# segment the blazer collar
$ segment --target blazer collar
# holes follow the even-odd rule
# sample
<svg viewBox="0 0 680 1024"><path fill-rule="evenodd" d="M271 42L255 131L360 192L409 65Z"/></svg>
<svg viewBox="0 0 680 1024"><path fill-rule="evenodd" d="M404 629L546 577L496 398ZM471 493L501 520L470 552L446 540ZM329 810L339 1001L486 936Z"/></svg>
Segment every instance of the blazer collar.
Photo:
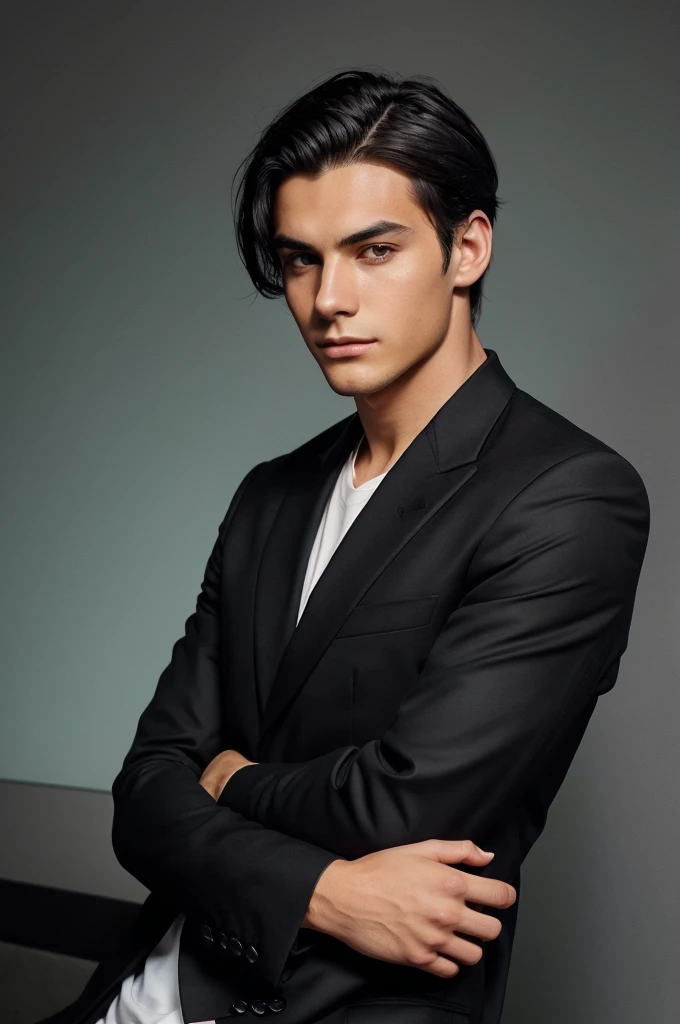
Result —
<svg viewBox="0 0 680 1024"><path fill-rule="evenodd" d="M476 460L489 432L517 386L503 367L496 351L485 348L486 358L440 408L424 428L439 472L443 472ZM319 453L318 458L322 465L341 452L343 459L347 457L363 432L359 413L355 412L337 425L342 428L335 439L326 443Z"/></svg>
<svg viewBox="0 0 680 1024"><path fill-rule="evenodd" d="M260 728L257 756L262 759L262 749L344 621L367 590L398 552L476 471L475 460L516 387L493 349L485 349L487 358L445 402L397 460L347 531L311 592L297 627L296 622L307 563L321 518L340 470L364 431L357 411L323 434L324 441L314 456L307 445L291 454L288 484L266 543L259 568L255 605L255 669Z"/></svg>

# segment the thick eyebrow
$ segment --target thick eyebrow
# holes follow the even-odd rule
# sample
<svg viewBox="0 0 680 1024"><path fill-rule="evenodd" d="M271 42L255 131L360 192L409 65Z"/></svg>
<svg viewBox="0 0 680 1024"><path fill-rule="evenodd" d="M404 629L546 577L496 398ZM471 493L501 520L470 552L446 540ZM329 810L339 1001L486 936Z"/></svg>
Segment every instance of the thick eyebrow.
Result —
<svg viewBox="0 0 680 1024"><path fill-rule="evenodd" d="M371 238L391 232L400 233L411 233L415 229L395 222L382 220L343 238L337 244L338 248L354 245ZM302 249L317 252L316 248L311 243L282 234L277 234L273 240L274 249Z"/></svg>

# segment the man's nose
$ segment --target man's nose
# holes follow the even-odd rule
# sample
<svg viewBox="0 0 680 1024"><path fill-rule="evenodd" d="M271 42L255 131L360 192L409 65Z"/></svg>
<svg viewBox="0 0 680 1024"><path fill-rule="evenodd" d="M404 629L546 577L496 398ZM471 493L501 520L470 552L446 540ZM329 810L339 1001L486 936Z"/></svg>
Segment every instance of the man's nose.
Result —
<svg viewBox="0 0 680 1024"><path fill-rule="evenodd" d="M356 274L351 265L338 259L326 261L322 268L319 286L315 299L315 305L319 315L327 319L331 319L340 313L352 315L358 311L358 292Z"/></svg>

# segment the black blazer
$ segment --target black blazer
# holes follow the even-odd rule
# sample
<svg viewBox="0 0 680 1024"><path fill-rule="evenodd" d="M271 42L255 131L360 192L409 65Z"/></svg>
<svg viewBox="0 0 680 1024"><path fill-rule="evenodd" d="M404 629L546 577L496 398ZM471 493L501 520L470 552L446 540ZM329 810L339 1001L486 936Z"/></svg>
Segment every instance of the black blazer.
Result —
<svg viewBox="0 0 680 1024"><path fill-rule="evenodd" d="M343 463L363 431L355 412L293 451L253 467L236 490L210 555L196 606L145 711L114 787L113 845L120 864L152 891L133 930L94 974L77 1002L51 1019L51 1024L91 1024L106 1010L125 975L138 968L179 911L187 912L179 963L180 994L186 1023L241 1014L278 1015L289 1024L454 1021L497 1024L501 1015L518 904L499 914L505 927L477 964L448 979L362 955L330 936L300 928L315 883L329 862L432 837L473 840L496 854L484 873L519 886L521 864L542 828L599 696L613 687L626 644L649 530L649 498L636 468L613 449L517 387L490 348L486 359L446 402L391 468L332 556L295 625L307 561L324 507ZM260 763L237 770L216 803L197 782L208 761L229 747Z"/></svg>

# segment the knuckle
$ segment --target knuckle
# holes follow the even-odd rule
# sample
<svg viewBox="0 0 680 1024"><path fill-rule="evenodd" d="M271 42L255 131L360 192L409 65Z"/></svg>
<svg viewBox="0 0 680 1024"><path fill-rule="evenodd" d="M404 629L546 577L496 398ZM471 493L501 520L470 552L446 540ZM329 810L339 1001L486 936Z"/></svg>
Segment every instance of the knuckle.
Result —
<svg viewBox="0 0 680 1024"><path fill-rule="evenodd" d="M463 917L462 910L461 913L449 915L448 930L449 934L457 932L458 930L462 930L463 925L462 921Z"/></svg>
<svg viewBox="0 0 680 1024"><path fill-rule="evenodd" d="M449 918L450 916L446 909L441 904L437 904L436 908L431 913L430 917L433 923L443 928L449 925Z"/></svg>
<svg viewBox="0 0 680 1024"><path fill-rule="evenodd" d="M446 882L445 887L448 892L455 896L463 893L467 891L467 887L461 873L457 872L451 872Z"/></svg>

